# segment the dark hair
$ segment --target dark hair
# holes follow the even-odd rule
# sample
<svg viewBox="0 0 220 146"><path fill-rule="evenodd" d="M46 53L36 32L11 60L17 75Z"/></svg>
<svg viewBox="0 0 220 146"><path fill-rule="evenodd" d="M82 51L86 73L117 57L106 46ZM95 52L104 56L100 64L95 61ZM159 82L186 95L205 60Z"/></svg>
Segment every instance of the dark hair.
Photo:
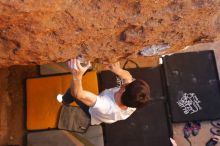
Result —
<svg viewBox="0 0 220 146"><path fill-rule="evenodd" d="M150 100L150 88L148 84L145 81L138 79L134 81L125 86L125 90L123 94L122 93L121 101L125 106L139 108L141 107Z"/></svg>

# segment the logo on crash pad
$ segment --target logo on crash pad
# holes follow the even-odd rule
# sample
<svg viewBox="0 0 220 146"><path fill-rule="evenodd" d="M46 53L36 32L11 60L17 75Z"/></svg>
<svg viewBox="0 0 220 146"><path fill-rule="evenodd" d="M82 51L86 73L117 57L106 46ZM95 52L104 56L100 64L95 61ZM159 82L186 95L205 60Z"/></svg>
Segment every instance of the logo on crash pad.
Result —
<svg viewBox="0 0 220 146"><path fill-rule="evenodd" d="M117 87L121 87L119 86L123 85L123 81L120 77L116 76L116 81Z"/></svg>
<svg viewBox="0 0 220 146"><path fill-rule="evenodd" d="M184 93L180 100L178 101L177 102L178 106L183 110L184 114L193 114L203 109L202 108L201 105L200 107L201 102L198 98L195 93Z"/></svg>

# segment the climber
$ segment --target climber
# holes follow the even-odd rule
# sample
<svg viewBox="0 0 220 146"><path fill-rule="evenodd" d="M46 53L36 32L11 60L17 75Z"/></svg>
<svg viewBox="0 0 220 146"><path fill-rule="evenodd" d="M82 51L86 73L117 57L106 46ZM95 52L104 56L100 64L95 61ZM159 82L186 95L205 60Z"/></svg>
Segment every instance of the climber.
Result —
<svg viewBox="0 0 220 146"><path fill-rule="evenodd" d="M62 103L66 105L70 104L71 102L75 101L91 119L91 125L96 125L102 123L102 122L107 123L113 123L119 120L124 120L128 118L136 109L136 108L140 108L147 103L150 99L150 87L145 81L137 79L138 80L134 80L129 72L120 68L120 64L121 63L117 62L113 64L108 68L122 79L124 84L122 86L104 90L101 94L97 95L83 89L82 84L82 77L83 75L91 65L90 62L85 66L81 66L79 59L71 59L68 63L69 68L71 69L72 75L72 82L70 88L62 98Z"/></svg>

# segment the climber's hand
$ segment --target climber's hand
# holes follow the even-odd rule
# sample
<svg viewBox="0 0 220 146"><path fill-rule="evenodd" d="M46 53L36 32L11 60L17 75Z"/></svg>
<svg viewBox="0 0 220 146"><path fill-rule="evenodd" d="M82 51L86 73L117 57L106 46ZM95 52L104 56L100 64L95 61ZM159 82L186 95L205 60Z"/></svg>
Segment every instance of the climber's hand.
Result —
<svg viewBox="0 0 220 146"><path fill-rule="evenodd" d="M69 63L67 63L69 68L70 68L72 73L75 79L76 78L81 79L84 73L91 67L91 63L89 61L88 64L86 66L82 66L80 63L80 60L78 59L71 59L71 60L67 62Z"/></svg>

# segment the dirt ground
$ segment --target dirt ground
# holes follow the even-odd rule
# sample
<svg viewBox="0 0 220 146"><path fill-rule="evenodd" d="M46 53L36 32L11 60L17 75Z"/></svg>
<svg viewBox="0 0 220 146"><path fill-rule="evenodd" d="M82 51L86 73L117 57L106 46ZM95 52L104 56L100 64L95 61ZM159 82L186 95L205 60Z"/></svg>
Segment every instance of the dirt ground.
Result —
<svg viewBox="0 0 220 146"><path fill-rule="evenodd" d="M26 109L25 100L25 79L31 77L35 77L39 75L39 68L36 66L15 66L10 68L0 69L0 146L5 146L14 145L21 146L25 145L25 136L26 132L25 127L25 107ZM220 73L220 42L215 43L203 44L191 47L182 51L188 51L193 50L191 51L205 50L210 49L215 51L216 59L218 67ZM191 139L194 146L203 146L210 137L211 135L209 131L210 127L209 122L202 122L202 129L198 137L194 137ZM179 145L180 146L186 146L190 145L184 140L182 132L183 124L173 124L174 132L174 137ZM148 59L144 58L137 58L135 62L139 62L140 66L155 66L158 62L158 57ZM132 67L133 65L131 64L127 67ZM97 67L98 70L102 67ZM220 144L216 145L220 146Z"/></svg>
<svg viewBox="0 0 220 146"><path fill-rule="evenodd" d="M25 145L25 114L24 109L26 108L25 101L25 79L29 77L32 77L37 76L38 72L38 68L35 66L16 66L12 67L3 69L0 69L0 146L11 145L17 145L21 146Z"/></svg>

